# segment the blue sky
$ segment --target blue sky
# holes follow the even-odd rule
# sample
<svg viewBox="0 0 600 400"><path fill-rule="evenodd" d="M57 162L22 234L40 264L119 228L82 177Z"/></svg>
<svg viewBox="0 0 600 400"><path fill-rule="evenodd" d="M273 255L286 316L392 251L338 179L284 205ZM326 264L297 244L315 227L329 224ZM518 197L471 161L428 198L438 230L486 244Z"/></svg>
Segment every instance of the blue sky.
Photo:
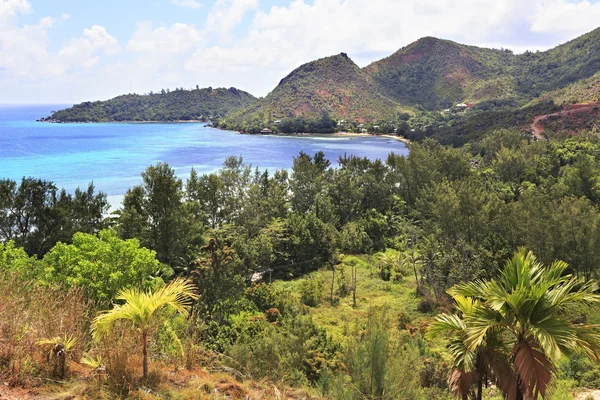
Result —
<svg viewBox="0 0 600 400"><path fill-rule="evenodd" d="M234 86L260 96L267 94L285 75L304 62L345 51L360 67L390 54L423 36L434 36L480 46L510 48L517 52L548 49L600 26L600 0L226 0L0 0L0 103L68 103L109 98L130 91L141 93L168 87L217 86Z"/></svg>

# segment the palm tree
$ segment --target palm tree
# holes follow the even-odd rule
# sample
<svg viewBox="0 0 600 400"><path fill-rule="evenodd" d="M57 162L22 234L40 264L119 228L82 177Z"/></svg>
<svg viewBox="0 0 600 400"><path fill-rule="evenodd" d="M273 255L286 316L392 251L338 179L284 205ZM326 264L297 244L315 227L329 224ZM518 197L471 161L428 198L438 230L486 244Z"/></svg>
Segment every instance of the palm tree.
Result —
<svg viewBox="0 0 600 400"><path fill-rule="evenodd" d="M506 265L498 278L490 281L478 281L459 284L448 291L454 300L460 316L445 314L437 316L431 332L451 332L450 349L454 358L454 367L450 381L454 393L466 399L472 392L472 386L483 374L498 385L508 399L536 399L540 394L544 399L556 370L556 361L563 355L583 350L590 358L599 359L600 335L593 330L593 326L576 325L570 321L578 310L600 304L600 295L595 294L597 283L590 281L586 282L566 273L567 263L557 261L546 267L537 261L533 254L521 248Z"/></svg>
<svg viewBox="0 0 600 400"><path fill-rule="evenodd" d="M143 370L143 378L146 379L148 374L147 341L147 337L151 322L159 310L167 309L173 312L178 312L186 316L188 315L192 300L196 300L198 296L195 292L195 286L189 281L178 278L160 289L155 291L145 291L138 289L125 289L119 292L116 299L125 301L123 305L117 305L111 310L98 314L92 323L92 336L97 340L109 333L116 322L120 320L130 321L142 334Z"/></svg>

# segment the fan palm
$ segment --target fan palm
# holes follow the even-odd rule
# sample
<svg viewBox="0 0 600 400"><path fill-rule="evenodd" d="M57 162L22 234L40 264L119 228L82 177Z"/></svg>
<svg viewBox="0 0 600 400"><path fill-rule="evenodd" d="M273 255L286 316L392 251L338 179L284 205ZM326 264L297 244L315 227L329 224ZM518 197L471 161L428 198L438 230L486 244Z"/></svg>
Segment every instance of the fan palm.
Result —
<svg viewBox="0 0 600 400"><path fill-rule="evenodd" d="M143 376L146 380L148 373L147 337L150 325L159 310L167 309L188 316L192 301L198 298L193 285L190 281L181 279L176 279L169 284L156 291L145 291L138 289L128 289L122 290L115 299L124 301L123 305L117 305L111 310L98 314L92 323L92 335L97 340L109 333L116 322L120 320L130 321L141 333L142 337L143 367Z"/></svg>
<svg viewBox="0 0 600 400"><path fill-rule="evenodd" d="M597 359L600 337L591 326L576 325L571 322L571 316L583 307L596 306L600 301L600 296L594 293L597 288L596 282L585 282L565 273L568 264L558 261L546 267L537 261L533 254L521 249L509 260L497 279L489 281L478 281L460 284L449 290L462 317L446 314L438 315L431 332L452 332L450 348L455 360L450 382L454 392L466 399L472 391L472 384L483 372L499 386L508 399L533 399L540 395L544 398L555 371L555 363L561 355L581 351L585 352L589 357Z"/></svg>

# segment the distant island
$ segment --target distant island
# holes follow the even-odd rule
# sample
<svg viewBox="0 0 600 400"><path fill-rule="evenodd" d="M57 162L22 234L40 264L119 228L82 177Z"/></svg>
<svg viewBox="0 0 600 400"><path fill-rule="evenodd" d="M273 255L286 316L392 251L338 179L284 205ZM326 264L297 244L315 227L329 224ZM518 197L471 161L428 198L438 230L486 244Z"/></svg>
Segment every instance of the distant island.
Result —
<svg viewBox="0 0 600 400"><path fill-rule="evenodd" d="M234 88L198 88L191 90L179 88L172 91L163 89L159 92L151 92L145 95L133 94L122 95L106 101L85 102L66 109L55 112L51 115L37 121L46 122L68 123L75 122L165 122L188 121L206 121L226 115L233 109L243 107L255 101L255 97L248 93Z"/></svg>

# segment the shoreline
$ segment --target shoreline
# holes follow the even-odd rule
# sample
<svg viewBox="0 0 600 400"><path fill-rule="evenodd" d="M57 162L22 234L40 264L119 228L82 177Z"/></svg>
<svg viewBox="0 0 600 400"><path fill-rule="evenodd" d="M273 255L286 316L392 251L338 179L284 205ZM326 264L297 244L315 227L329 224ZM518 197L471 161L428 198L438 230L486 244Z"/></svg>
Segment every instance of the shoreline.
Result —
<svg viewBox="0 0 600 400"><path fill-rule="evenodd" d="M403 137L390 134L362 133L343 132L325 133L310 133L306 132L298 133L271 133L267 134L257 133L253 134L249 133L245 133L238 131L234 130L222 129L221 128L212 126L211 128L214 129L233 132L243 135L250 135L271 136L275 137L280 136L301 136L306 137L315 136L326 137L330 136L347 137L378 137L392 139L402 142L407 145L411 144L410 140Z"/></svg>
<svg viewBox="0 0 600 400"><path fill-rule="evenodd" d="M272 136L325 136L356 137L379 137L397 140L409 145L410 145L411 141L403 137L390 134L362 133L343 132L325 133L311 133L305 132L303 133L291 133L287 134L283 133L263 134L258 133L255 135ZM95 122L64 122L42 121L35 121L37 122L63 124L116 124L197 124L195 123L204 124L210 124L210 121L190 120L178 120L176 121L117 121ZM237 131L229 130L238 134L248 134ZM219 130L224 130L213 126L211 128Z"/></svg>
<svg viewBox="0 0 600 400"><path fill-rule="evenodd" d="M351 136L359 137L381 137L398 140L406 144L410 144L411 142L410 140L400 136L396 136L391 134L385 134L367 133L363 133L341 132L337 132L332 135L339 136L353 137Z"/></svg>
<svg viewBox="0 0 600 400"><path fill-rule="evenodd" d="M61 124L182 124L180 123L188 124L203 123L207 124L211 123L210 121L192 120L185 120L163 121L158 120L154 121L101 121L97 122L87 121L64 121L66 122L58 121L46 121L36 120L36 122L44 123Z"/></svg>

